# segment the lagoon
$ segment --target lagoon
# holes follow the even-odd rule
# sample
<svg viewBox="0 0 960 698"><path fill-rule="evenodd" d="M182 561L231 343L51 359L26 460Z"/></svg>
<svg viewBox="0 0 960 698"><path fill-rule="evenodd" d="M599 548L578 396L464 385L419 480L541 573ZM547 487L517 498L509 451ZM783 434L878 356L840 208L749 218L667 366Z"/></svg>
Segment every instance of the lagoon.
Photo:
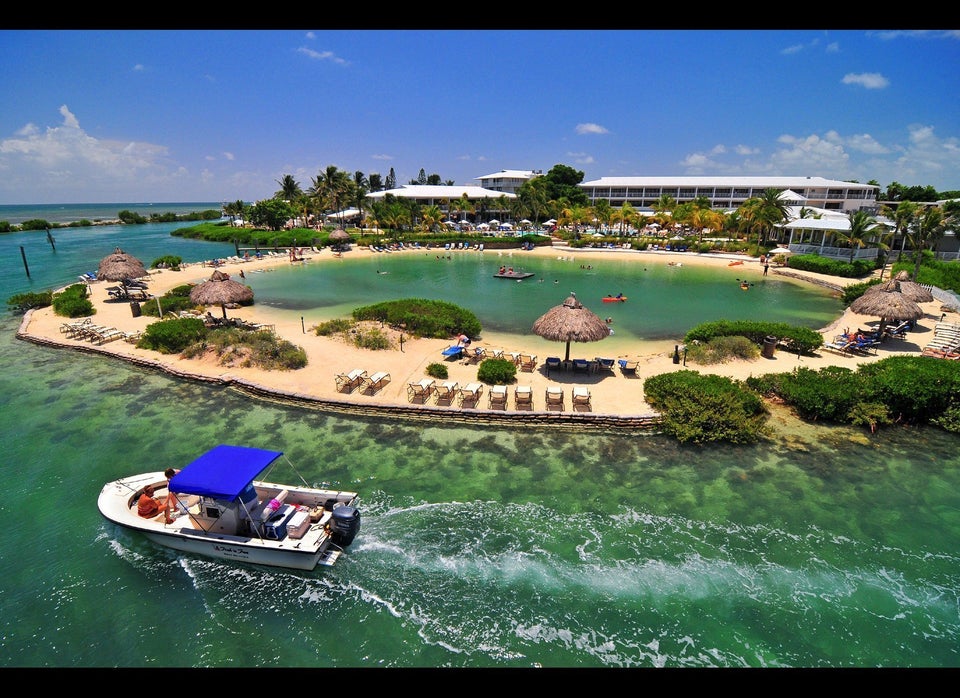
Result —
<svg viewBox="0 0 960 698"><path fill-rule="evenodd" d="M3 559L11 562L0 585L0 665L7 667L676 667L960 667L960 438L931 428L862 430L809 425L775 412L779 439L752 447L682 447L666 437L568 434L346 418L251 400L224 387L196 384L102 357L43 347L14 339L18 318L8 315L0 323L0 427L6 455L2 472ZM359 490L364 521L359 537L335 567L306 573L225 564L164 549L104 522L95 506L102 483L138 468L177 466L219 442L282 449L307 479ZM67 284L118 245L147 260L172 252L192 261L233 254L232 246L169 238L168 226L96 227L93 239L56 232L56 254L40 234L0 236L0 288L4 295ZM337 298L383 299L382 290L406 273L403 256L383 257L369 267L344 265L346 276L300 298L284 290L281 271L247 276L258 293L292 313L341 314ZM410 260L440 293L464 300L486 323L524 308L524 293L550 293L552 281L531 285L489 278L497 302L484 302L464 261ZM577 292L585 298L623 291L632 298L619 310L648 316L647 323L617 317L617 333L644 335L653 316L624 279ZM586 285L591 271L550 259L539 273ZM27 282L18 254L25 245L33 278ZM321 270L307 265L290 276L300 281ZM516 294L510 313L496 312Z"/></svg>

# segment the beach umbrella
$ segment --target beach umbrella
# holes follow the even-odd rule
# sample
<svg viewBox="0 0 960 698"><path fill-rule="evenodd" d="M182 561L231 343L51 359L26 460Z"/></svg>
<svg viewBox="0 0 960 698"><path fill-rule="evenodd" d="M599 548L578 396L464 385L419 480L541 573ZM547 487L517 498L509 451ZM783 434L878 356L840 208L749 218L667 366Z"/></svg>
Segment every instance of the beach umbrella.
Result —
<svg viewBox="0 0 960 698"><path fill-rule="evenodd" d="M531 330L539 336L552 341L561 341L566 343L565 362L570 360L570 341L583 342L597 342L609 336L611 330L605 321L580 303L572 291L570 296L561 304L552 308L534 322Z"/></svg>
<svg viewBox="0 0 960 698"><path fill-rule="evenodd" d="M253 301L254 293L250 287L233 280L226 273L216 270L207 281L201 283L192 288L189 295L191 302L200 305L219 305L222 310L224 319L226 319L226 304L248 302Z"/></svg>
<svg viewBox="0 0 960 698"><path fill-rule="evenodd" d="M347 232L339 228L333 231L329 236L329 240L334 243L339 250L343 244L350 243L351 239Z"/></svg>
<svg viewBox="0 0 960 698"><path fill-rule="evenodd" d="M141 261L132 255L125 253L118 247L113 253L103 258L98 266L97 278L109 281L125 281L146 276L148 272Z"/></svg>
<svg viewBox="0 0 960 698"><path fill-rule="evenodd" d="M866 292L851 303L850 310L858 314L875 316L880 318L879 332L882 332L888 320L898 321L919 319L924 313L918 303L905 296L900 290L900 282L895 280L892 284L888 282Z"/></svg>

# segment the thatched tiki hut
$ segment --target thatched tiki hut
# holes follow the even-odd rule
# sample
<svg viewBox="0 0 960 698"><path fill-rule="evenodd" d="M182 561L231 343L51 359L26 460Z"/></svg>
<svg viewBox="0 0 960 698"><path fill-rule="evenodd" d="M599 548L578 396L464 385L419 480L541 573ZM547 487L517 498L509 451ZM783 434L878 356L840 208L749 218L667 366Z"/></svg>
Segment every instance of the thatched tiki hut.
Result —
<svg viewBox="0 0 960 698"><path fill-rule="evenodd" d="M610 330L606 322L579 302L575 293L571 292L570 296L561 304L553 308L536 320L532 327L534 333L546 339L566 342L566 351L564 361L570 361L570 342L597 342L609 336Z"/></svg>
<svg viewBox="0 0 960 698"><path fill-rule="evenodd" d="M349 249L349 244L351 241L351 237L345 230L338 228L329 234L329 240L336 250L340 250L345 248Z"/></svg>
<svg viewBox="0 0 960 698"><path fill-rule="evenodd" d="M923 311L919 304L905 295L901 290L900 281L894 280L869 290L851 303L850 309L857 314L870 315L881 318L878 330L882 333L886 325L890 321L916 320L923 316Z"/></svg>
<svg viewBox="0 0 960 698"><path fill-rule="evenodd" d="M253 301L254 295L252 288L231 279L229 275L216 269L208 280L197 285L190 292L190 301L199 305L219 305L222 310L224 319L226 319L226 305L233 303L245 303Z"/></svg>
<svg viewBox="0 0 960 698"><path fill-rule="evenodd" d="M132 255L125 253L117 246L114 252L101 260L97 273L97 278L108 281L125 281L142 277L148 274L142 262Z"/></svg>
<svg viewBox="0 0 960 698"><path fill-rule="evenodd" d="M894 281L899 282L899 289L902 294L908 298L918 303L932 302L934 299L932 292L928 289L912 281L908 272L902 269L894 278ZM887 284L892 283L888 280ZM879 286L884 286L884 283Z"/></svg>

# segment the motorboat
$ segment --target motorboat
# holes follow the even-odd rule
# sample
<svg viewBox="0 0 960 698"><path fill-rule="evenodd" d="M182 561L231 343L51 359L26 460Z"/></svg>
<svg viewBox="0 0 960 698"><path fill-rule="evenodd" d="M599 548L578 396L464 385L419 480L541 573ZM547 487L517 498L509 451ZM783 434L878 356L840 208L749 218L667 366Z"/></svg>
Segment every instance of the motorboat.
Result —
<svg viewBox="0 0 960 698"><path fill-rule="evenodd" d="M104 484L98 499L98 508L106 519L122 527L139 532L155 543L185 552L260 565L309 570L319 565L332 566L354 539L361 527L356 492L311 487L304 481L302 486L282 484L253 479L273 466L284 452L249 447L220 444L186 465L168 480L163 471L132 475ZM177 506L168 519L162 507L156 516L147 519L138 515L138 502L148 485L163 502L170 491L175 494Z"/></svg>

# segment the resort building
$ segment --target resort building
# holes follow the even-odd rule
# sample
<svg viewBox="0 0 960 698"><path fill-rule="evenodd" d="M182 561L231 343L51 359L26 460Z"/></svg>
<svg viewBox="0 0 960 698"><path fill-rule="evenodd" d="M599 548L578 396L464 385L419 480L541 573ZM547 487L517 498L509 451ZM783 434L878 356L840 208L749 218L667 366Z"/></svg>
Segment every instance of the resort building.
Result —
<svg viewBox="0 0 960 698"><path fill-rule="evenodd" d="M382 199L389 195L399 198L415 200L418 204L426 206L438 206L446 211L451 204L465 198L472 203L483 203L487 209L492 207L495 201L503 197L510 199L516 198L516 194L488 189L482 187L469 185L402 185L398 188L368 193L367 197L374 200Z"/></svg>
<svg viewBox="0 0 960 698"><path fill-rule="evenodd" d="M543 174L542 170L501 170L499 172L475 178L481 183L483 188L495 191L516 194L520 187L526 182L534 178Z"/></svg>
<svg viewBox="0 0 960 698"><path fill-rule="evenodd" d="M749 199L760 196L768 189L776 189L782 192L791 191L791 197L810 207L844 212L864 209L876 214L879 186L824 179L819 177L780 177L776 176L740 177L722 177L691 176L687 177L605 177L578 185L586 192L592 206L599 200L607 200L615 209L627 202L636 209L650 209L661 196L670 196L678 205L704 196L709 202L712 209L737 209Z"/></svg>

